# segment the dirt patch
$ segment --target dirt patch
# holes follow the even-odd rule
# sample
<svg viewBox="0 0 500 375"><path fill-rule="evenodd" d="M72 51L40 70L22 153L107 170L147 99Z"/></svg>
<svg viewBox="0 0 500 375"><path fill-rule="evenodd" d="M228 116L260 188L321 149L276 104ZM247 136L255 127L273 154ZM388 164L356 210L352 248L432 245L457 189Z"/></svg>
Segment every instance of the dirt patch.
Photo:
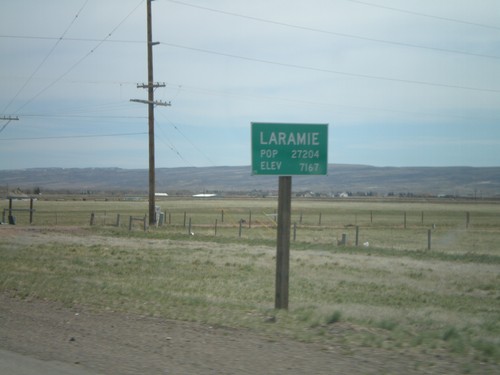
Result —
<svg viewBox="0 0 500 375"><path fill-rule="evenodd" d="M427 358L401 353L363 349L352 349L328 347L316 344L303 343L280 337L260 336L247 331L119 313L95 313L82 308L66 308L56 303L34 299L24 300L0 294L0 348L28 355L45 360L53 360L77 364L90 370L105 374L305 374L400 374L446 374L459 372L457 366L444 357L436 356Z"/></svg>

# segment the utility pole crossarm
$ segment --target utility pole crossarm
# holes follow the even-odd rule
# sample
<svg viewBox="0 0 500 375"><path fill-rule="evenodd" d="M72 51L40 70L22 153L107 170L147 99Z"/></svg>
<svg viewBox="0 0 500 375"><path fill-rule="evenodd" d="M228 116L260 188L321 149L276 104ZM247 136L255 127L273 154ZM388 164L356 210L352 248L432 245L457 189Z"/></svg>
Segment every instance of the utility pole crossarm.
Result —
<svg viewBox="0 0 500 375"><path fill-rule="evenodd" d="M130 99L131 102L135 102L145 104L151 104L159 106L171 106L171 102L159 101L153 101L138 99Z"/></svg>
<svg viewBox="0 0 500 375"><path fill-rule="evenodd" d="M137 84L137 88L147 88L154 87L152 88L166 87L166 86L165 82L161 83L159 82L158 82L151 84L147 84L143 83L141 84Z"/></svg>

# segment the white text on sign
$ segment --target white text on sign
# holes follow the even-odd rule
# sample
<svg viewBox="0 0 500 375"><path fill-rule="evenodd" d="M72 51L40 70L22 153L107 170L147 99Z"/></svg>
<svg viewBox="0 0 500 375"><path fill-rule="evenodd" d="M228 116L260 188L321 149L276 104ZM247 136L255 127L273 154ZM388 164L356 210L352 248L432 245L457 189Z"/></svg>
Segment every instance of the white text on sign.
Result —
<svg viewBox="0 0 500 375"><path fill-rule="evenodd" d="M268 161L262 161L260 164L261 170L265 170L278 171L281 169L282 162L278 161L277 162L275 161L270 162Z"/></svg>
<svg viewBox="0 0 500 375"><path fill-rule="evenodd" d="M264 133L265 132L260 132L260 145L295 145L318 146L319 144L319 132L271 132L267 138Z"/></svg>
<svg viewBox="0 0 500 375"><path fill-rule="evenodd" d="M296 175L326 175L328 167L328 124L302 124L251 122L252 169L252 174L289 176Z"/></svg>

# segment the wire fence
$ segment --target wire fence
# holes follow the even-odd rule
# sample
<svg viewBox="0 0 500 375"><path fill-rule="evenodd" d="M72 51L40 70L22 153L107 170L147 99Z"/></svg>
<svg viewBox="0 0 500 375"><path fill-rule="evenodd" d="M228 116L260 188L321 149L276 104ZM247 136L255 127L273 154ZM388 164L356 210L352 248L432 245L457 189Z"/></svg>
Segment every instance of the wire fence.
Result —
<svg viewBox="0 0 500 375"><path fill-rule="evenodd" d="M350 246L421 250L433 250L500 253L500 206L451 204L435 206L427 204L413 205L372 205L368 210L359 205L337 204L330 202L311 204L302 201L298 208L292 208L291 243L322 244L337 246ZM147 208L143 201L134 204L119 202L35 202L32 212L28 202L17 202L10 208L4 203L2 222L7 224L8 218L13 217L16 225L113 227L125 231L154 231L177 236L181 235L208 238L214 237L236 240L275 240L277 213L272 201L253 205L253 201L231 202L226 205L224 199L208 203L186 202L186 208L182 207L183 202L162 202L157 211L157 225L150 226L146 221Z"/></svg>

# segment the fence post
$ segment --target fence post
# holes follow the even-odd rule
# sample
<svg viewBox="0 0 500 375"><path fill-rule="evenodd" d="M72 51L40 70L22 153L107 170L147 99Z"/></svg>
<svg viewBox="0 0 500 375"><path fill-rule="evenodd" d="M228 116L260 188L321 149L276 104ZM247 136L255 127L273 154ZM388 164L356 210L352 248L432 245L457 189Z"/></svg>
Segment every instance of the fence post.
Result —
<svg viewBox="0 0 500 375"><path fill-rule="evenodd" d="M299 223L302 224L303 214L302 210L300 213Z"/></svg>
<svg viewBox="0 0 500 375"><path fill-rule="evenodd" d="M30 226L33 222L33 211L34 213L33 204L34 199L32 196L30 199Z"/></svg>
<svg viewBox="0 0 500 375"><path fill-rule="evenodd" d="M95 215L94 212L92 212L90 218L90 226L93 226L94 224L95 219Z"/></svg>
<svg viewBox="0 0 500 375"><path fill-rule="evenodd" d="M224 211L222 208L221 213L221 222L224 223Z"/></svg>
<svg viewBox="0 0 500 375"><path fill-rule="evenodd" d="M133 219L132 216L130 216L129 221L129 231L133 230L132 229L132 223Z"/></svg>
<svg viewBox="0 0 500 375"><path fill-rule="evenodd" d="M296 241L296 234L297 228L297 224L298 223L294 222L293 231L293 241Z"/></svg>
<svg viewBox="0 0 500 375"><path fill-rule="evenodd" d="M249 210L249 220L248 225L249 229L251 229L252 219L252 212L253 211Z"/></svg>
<svg viewBox="0 0 500 375"><path fill-rule="evenodd" d="M192 235L192 230L191 232L192 225L192 221L190 216L189 220L188 233L188 235Z"/></svg>
<svg viewBox="0 0 500 375"><path fill-rule="evenodd" d="M12 213L12 198L9 197L9 211L8 220L9 224L10 224L14 223L14 219Z"/></svg>
<svg viewBox="0 0 500 375"><path fill-rule="evenodd" d="M356 248L359 244L359 226L356 226L355 242L355 243Z"/></svg>
<svg viewBox="0 0 500 375"><path fill-rule="evenodd" d="M432 233L431 229L428 229L428 250L431 250L431 238L432 234L430 233Z"/></svg>
<svg viewBox="0 0 500 375"><path fill-rule="evenodd" d="M407 214L405 210L404 215L404 229L407 229Z"/></svg>
<svg viewBox="0 0 500 375"><path fill-rule="evenodd" d="M184 216L183 225L184 229L186 226L186 211L184 211Z"/></svg>
<svg viewBox="0 0 500 375"><path fill-rule="evenodd" d="M117 214L116 223L116 227L120 227L120 218L121 220L120 214Z"/></svg>
<svg viewBox="0 0 500 375"><path fill-rule="evenodd" d="M215 219L214 232L214 236L217 236L217 227L218 221L219 220Z"/></svg>

